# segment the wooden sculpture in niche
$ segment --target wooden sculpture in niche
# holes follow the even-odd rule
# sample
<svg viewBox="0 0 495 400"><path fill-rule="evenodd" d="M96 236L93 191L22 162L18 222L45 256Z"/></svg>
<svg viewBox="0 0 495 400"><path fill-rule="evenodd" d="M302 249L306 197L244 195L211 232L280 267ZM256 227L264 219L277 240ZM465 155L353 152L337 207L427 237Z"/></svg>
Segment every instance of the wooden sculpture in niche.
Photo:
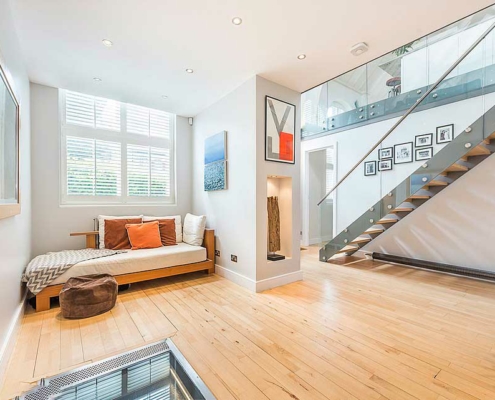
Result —
<svg viewBox="0 0 495 400"><path fill-rule="evenodd" d="M280 260L286 258L282 255L274 254L281 249L280 230L280 216L278 202L278 196L267 197L268 223L268 260L275 261Z"/></svg>

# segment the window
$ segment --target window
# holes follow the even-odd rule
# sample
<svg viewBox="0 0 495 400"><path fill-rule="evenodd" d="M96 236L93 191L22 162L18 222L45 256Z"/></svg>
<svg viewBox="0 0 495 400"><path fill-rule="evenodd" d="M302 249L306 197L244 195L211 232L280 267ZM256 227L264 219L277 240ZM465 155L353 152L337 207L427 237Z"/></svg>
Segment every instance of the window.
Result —
<svg viewBox="0 0 495 400"><path fill-rule="evenodd" d="M61 90L62 127L61 131L62 141L62 204L92 204L175 203L174 143L175 133L175 115L166 112L83 94Z"/></svg>

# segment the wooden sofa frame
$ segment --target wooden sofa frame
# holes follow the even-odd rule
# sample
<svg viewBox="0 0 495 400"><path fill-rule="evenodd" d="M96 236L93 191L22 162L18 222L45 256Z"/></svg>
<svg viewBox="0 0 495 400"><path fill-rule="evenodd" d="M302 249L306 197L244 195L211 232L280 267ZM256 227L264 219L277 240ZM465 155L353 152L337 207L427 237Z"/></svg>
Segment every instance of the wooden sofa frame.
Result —
<svg viewBox="0 0 495 400"><path fill-rule="evenodd" d="M215 267L215 243L214 230L206 229L202 246L206 248L207 254L207 260L201 262L145 271L120 275L114 277L119 285L134 283L198 271L204 271L209 274L214 273ZM36 312L50 310L50 299L58 296L64 285L60 284L58 285L48 286L36 295ZM98 248L98 231L71 233L71 236L86 236L86 248Z"/></svg>

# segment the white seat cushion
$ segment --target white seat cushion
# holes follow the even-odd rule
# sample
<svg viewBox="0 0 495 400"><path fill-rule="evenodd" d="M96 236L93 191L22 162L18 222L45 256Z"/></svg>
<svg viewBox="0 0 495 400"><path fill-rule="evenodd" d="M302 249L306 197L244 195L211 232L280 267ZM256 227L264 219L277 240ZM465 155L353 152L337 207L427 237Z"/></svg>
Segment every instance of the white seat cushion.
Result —
<svg viewBox="0 0 495 400"><path fill-rule="evenodd" d="M114 276L157 269L201 262L207 259L206 248L194 246L185 243L181 243L173 246L167 246L151 249L129 250L124 253L114 255L86 261L76 264L53 281L50 285L56 285L65 283L71 277L106 273Z"/></svg>
<svg viewBox="0 0 495 400"><path fill-rule="evenodd" d="M196 216L188 213L185 218L184 222L183 233L183 238L184 242L194 246L201 246L203 242L205 228L206 222L206 216L202 215L200 216Z"/></svg>

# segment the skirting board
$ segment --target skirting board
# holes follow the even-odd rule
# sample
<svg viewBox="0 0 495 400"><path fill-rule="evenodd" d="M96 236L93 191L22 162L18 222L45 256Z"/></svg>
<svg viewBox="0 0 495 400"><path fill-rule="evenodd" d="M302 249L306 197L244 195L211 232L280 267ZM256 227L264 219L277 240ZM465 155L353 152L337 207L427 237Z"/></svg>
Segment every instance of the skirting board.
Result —
<svg viewBox="0 0 495 400"><path fill-rule="evenodd" d="M19 305L16 311L13 319L11 323L4 342L0 350L0 388L2 387L4 382L5 376L5 372L8 366L9 361L15 346L17 335L20 329L21 324L25 309L26 304L27 290L23 297L22 301Z"/></svg>
<svg viewBox="0 0 495 400"><path fill-rule="evenodd" d="M230 270L218 265L215 265L215 272L219 275L253 292L261 292L276 287L299 281L303 279L302 271L298 271L265 279L263 280L256 281L246 277L236 272Z"/></svg>

